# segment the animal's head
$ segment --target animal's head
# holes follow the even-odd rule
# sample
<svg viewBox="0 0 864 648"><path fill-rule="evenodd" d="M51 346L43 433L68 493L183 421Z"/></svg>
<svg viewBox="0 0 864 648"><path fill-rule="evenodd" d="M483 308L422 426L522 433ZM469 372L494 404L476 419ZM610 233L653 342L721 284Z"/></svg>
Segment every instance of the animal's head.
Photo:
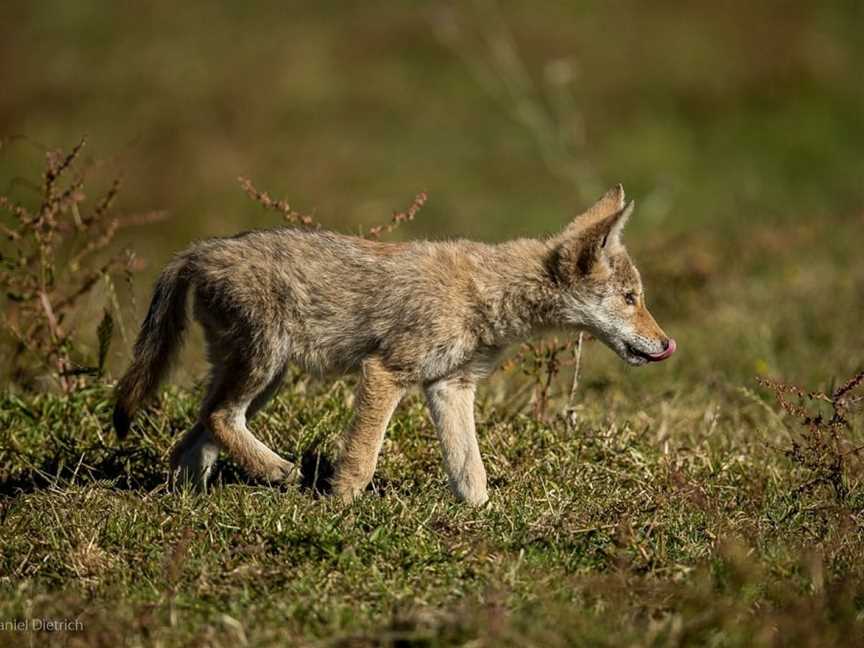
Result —
<svg viewBox="0 0 864 648"><path fill-rule="evenodd" d="M621 240L623 229L634 209L634 202L625 205L623 188L619 185L605 194L594 206L579 216L552 241L553 249L548 261L549 272L559 291L557 323L586 329L600 339L632 366L665 360L676 351L676 342L664 333L647 309L639 272L631 260Z"/></svg>

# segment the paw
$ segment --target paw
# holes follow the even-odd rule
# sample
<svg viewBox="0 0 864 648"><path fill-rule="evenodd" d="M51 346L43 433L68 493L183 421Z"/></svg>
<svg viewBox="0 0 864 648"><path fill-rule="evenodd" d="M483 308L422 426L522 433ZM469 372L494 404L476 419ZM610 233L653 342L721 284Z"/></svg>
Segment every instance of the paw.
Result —
<svg viewBox="0 0 864 648"><path fill-rule="evenodd" d="M215 462L219 452L218 446L210 443L195 443L190 446L181 442L172 449L170 456L170 463L169 486L173 489L188 489L202 493L206 492L208 482Z"/></svg>
<svg viewBox="0 0 864 648"><path fill-rule="evenodd" d="M280 459L278 463L275 463L267 468L261 475L262 479L272 484L285 483L299 480L299 471L296 465L289 461Z"/></svg>
<svg viewBox="0 0 864 648"><path fill-rule="evenodd" d="M475 507L480 507L486 504L489 499L488 492L486 487L485 478L479 483L477 483L466 480L461 482L450 482L451 490L457 499Z"/></svg>
<svg viewBox="0 0 864 648"><path fill-rule="evenodd" d="M333 480L332 489L332 495L344 504L350 504L362 494L367 484L354 480L337 479Z"/></svg>
<svg viewBox="0 0 864 648"><path fill-rule="evenodd" d="M187 490L200 493L206 493L210 470L209 466L205 469L199 466L178 464L172 466L169 481L170 488L175 491L180 491Z"/></svg>
<svg viewBox="0 0 864 648"><path fill-rule="evenodd" d="M373 471L362 467L359 468L346 462L337 465L333 479L330 483L332 488L332 495L344 504L349 504L362 495L366 488L372 481Z"/></svg>
<svg viewBox="0 0 864 648"><path fill-rule="evenodd" d="M333 497L334 497L343 504L348 505L350 504L362 494L363 489L355 488L349 488L334 486L332 493Z"/></svg>
<svg viewBox="0 0 864 648"><path fill-rule="evenodd" d="M489 500L488 494L484 489L483 491L464 493L459 492L455 493L458 498L465 503L475 507L483 507Z"/></svg>
<svg viewBox="0 0 864 648"><path fill-rule="evenodd" d="M346 471L340 471L337 469L336 474L332 482L332 495L345 504L349 504L362 495L368 485L371 481L371 476L351 474Z"/></svg>

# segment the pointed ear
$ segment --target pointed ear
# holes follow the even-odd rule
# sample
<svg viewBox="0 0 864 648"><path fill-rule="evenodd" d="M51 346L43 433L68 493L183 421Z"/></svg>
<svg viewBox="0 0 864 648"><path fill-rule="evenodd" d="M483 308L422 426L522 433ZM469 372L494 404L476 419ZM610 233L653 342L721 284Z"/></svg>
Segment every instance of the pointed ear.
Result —
<svg viewBox="0 0 864 648"><path fill-rule="evenodd" d="M602 239L602 247L608 252L614 252L622 248L623 244L621 238L624 228L635 208L635 201L631 200L625 207L597 224L600 230L605 232Z"/></svg>
<svg viewBox="0 0 864 648"><path fill-rule="evenodd" d="M617 252L623 248L621 237L623 229L634 209L636 203L632 201L626 206L587 228L579 238L579 255L578 268L583 273L587 273L599 262L603 261L604 257Z"/></svg>
<svg viewBox="0 0 864 648"><path fill-rule="evenodd" d="M621 238L623 230L636 205L632 200L629 204L600 220L578 230L574 235L562 238L549 259L554 265L552 276L557 280L587 275L596 269L599 264L607 262L603 258L622 249L623 245Z"/></svg>
<svg viewBox="0 0 864 648"><path fill-rule="evenodd" d="M587 210L578 215L567 227L564 233L567 234L584 229L615 214L624 208L625 195L622 184L618 184L609 190L593 205Z"/></svg>

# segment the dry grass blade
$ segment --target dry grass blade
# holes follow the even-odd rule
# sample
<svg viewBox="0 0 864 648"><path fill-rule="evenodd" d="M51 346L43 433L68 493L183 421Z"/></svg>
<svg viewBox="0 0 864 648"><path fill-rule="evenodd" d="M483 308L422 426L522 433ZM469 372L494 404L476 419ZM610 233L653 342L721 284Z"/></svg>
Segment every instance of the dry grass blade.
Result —
<svg viewBox="0 0 864 648"><path fill-rule="evenodd" d="M572 185L577 192L586 196L594 195L598 188L597 179L588 162L584 111L577 98L575 82L578 77L578 62L569 58L553 60L546 63L542 81L534 81L515 36L497 2L489 0L476 0L470 3L446 4L431 11L431 23L438 40L459 58L481 88L492 98L531 136L548 171Z"/></svg>
<svg viewBox="0 0 864 648"><path fill-rule="evenodd" d="M569 405L572 407L574 403L579 384L584 333L581 330L578 335L573 354L574 354L574 370L569 397Z"/></svg>

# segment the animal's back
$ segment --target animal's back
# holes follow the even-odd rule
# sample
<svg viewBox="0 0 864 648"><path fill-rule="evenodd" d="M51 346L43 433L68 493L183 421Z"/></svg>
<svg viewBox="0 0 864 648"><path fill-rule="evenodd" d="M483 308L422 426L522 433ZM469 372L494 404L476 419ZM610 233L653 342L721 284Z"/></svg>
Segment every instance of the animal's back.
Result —
<svg viewBox="0 0 864 648"><path fill-rule="evenodd" d="M371 352L383 353L409 373L419 370L415 366L430 352L462 353L462 346L475 344L469 327L474 308L469 299L473 244L466 242L438 243L382 243L326 232L280 229L249 232L235 237L201 242L185 253L189 275L194 281L198 319L218 335L234 336L221 342L267 347L260 352L278 352L312 371L351 370Z"/></svg>

